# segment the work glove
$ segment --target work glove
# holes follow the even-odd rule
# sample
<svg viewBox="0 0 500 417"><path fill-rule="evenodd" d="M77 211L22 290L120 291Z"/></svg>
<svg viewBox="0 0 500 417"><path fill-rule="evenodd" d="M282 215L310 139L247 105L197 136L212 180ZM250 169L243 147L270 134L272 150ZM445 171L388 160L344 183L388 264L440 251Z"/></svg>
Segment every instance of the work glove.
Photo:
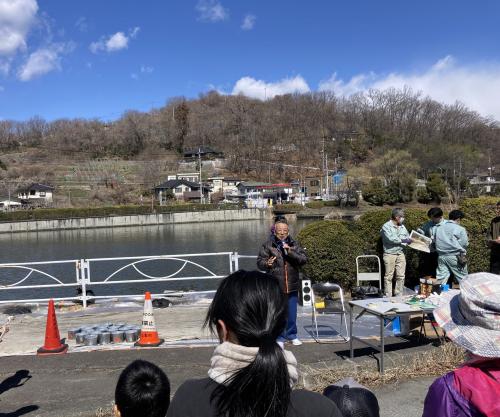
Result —
<svg viewBox="0 0 500 417"><path fill-rule="evenodd" d="M412 239L408 238L404 239L402 239L402 243L409 244L413 243L412 242Z"/></svg>

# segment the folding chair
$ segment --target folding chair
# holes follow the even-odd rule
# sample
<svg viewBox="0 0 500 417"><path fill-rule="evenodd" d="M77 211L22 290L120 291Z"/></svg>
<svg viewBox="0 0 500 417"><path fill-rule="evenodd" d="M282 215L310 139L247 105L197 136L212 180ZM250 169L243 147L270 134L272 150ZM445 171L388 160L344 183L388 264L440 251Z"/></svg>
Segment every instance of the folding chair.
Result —
<svg viewBox="0 0 500 417"><path fill-rule="evenodd" d="M381 270L381 265L380 258L376 255L362 255L356 257L356 286L360 286L360 282L365 282L378 281L378 287L381 291L382 287ZM377 270L368 272L360 272L360 259L368 259L377 260Z"/></svg>
<svg viewBox="0 0 500 417"><path fill-rule="evenodd" d="M349 341L349 334L347 325L346 312L344 301L343 290L338 284L328 283L317 283L312 285L311 293L312 299L312 322L314 326L315 334L313 334L314 340L318 343L345 343ZM341 319L340 326L341 330L339 333L341 340L331 341L320 341L317 319L318 315L340 315ZM317 294L323 294L326 298L329 294L339 292L340 307L331 306L327 308L326 302L323 308L316 308L317 298ZM343 325L345 325L345 336L341 333Z"/></svg>

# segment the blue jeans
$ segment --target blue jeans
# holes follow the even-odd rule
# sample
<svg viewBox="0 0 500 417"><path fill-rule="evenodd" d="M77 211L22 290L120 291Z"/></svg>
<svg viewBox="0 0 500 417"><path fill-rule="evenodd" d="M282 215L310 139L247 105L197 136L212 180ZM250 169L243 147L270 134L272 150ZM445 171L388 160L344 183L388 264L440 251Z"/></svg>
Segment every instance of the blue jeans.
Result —
<svg viewBox="0 0 500 417"><path fill-rule="evenodd" d="M283 332L278 339L278 341L293 340L297 338L297 315L298 295L298 291L287 294L288 306L288 316L287 323L286 327Z"/></svg>

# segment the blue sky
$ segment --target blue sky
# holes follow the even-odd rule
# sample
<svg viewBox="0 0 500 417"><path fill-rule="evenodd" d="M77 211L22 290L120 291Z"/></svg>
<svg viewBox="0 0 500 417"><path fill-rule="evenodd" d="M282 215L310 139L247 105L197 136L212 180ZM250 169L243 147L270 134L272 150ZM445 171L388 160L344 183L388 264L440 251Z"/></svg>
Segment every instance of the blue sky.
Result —
<svg viewBox="0 0 500 417"><path fill-rule="evenodd" d="M492 115L500 121L500 1L437 1L423 0L411 2L391 0L336 1L184 0L172 1L98 0L0 0L0 118L22 120L38 115L49 120L68 117L116 119L127 109L146 110L164 105L169 98L180 96L194 97L213 88L225 94L242 94L262 99L285 93L330 90L339 95L347 95L369 89L408 86L440 101L452 103L458 100L484 115Z"/></svg>

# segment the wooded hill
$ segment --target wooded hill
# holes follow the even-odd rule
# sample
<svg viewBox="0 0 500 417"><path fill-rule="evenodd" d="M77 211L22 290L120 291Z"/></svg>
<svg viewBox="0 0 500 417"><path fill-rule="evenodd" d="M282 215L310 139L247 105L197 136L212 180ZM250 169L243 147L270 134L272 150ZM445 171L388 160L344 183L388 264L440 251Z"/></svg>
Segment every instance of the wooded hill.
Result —
<svg viewBox="0 0 500 417"><path fill-rule="evenodd" d="M25 121L0 121L0 160L4 160L5 155L29 150L54 163L63 158L79 161L107 158L134 160L139 159L162 159L168 155L181 158L182 149L204 145L223 151L228 161L229 172L248 178L285 180L313 174L307 167L322 168L322 155L323 145L332 170L336 158L337 168L349 169L359 178L380 175L404 173L425 179L432 172L440 172L446 180L476 171L485 171L490 164L500 166L500 130L498 122L474 112L462 104L445 105L407 89L401 90L390 89L385 91L372 91L347 97L339 97L329 92L279 96L267 101L254 100L243 96L225 96L212 91L195 99L174 98L163 107L146 112L127 111L118 120L107 122L97 120L65 119L48 122L38 117ZM4 162L4 167L0 166L0 178L17 178L8 173L9 164ZM407 151L398 154L389 162L383 158L392 150ZM23 179L24 170L17 173Z"/></svg>

